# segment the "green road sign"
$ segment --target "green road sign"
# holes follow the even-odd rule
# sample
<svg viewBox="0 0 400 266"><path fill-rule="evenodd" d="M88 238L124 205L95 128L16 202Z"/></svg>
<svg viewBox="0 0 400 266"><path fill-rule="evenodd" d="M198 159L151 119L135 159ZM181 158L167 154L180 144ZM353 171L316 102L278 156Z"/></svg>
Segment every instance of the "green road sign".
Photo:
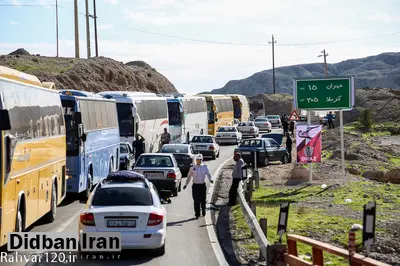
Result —
<svg viewBox="0 0 400 266"><path fill-rule="evenodd" d="M354 104L354 77L335 77L331 78L294 79L294 100L297 109L324 110L351 110Z"/></svg>

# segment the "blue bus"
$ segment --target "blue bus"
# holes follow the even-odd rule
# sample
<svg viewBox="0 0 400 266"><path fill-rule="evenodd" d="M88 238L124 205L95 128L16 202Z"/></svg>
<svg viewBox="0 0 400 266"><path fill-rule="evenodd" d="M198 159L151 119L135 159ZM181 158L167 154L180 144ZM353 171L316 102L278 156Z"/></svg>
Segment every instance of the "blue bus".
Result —
<svg viewBox="0 0 400 266"><path fill-rule="evenodd" d="M71 90L60 90L60 97L64 113L66 129L67 155L66 171L67 177L67 192L72 193L82 193L83 199L87 199L92 188L109 174L119 169L119 157L120 137L116 104L115 100L106 99L98 95L86 92Z"/></svg>

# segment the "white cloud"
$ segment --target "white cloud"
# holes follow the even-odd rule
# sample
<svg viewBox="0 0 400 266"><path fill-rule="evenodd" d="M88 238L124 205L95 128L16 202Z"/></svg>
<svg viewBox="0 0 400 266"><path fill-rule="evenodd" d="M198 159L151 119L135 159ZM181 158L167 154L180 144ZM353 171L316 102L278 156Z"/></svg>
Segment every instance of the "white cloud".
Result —
<svg viewBox="0 0 400 266"><path fill-rule="evenodd" d="M105 3L110 4L116 4L120 1L116 0L104 0Z"/></svg>
<svg viewBox="0 0 400 266"><path fill-rule="evenodd" d="M107 30L112 28L115 26L112 24L102 24L98 26L98 29L101 30Z"/></svg>
<svg viewBox="0 0 400 266"><path fill-rule="evenodd" d="M369 20L376 21L381 21L389 23L400 23L400 16L392 16L386 13L381 13L383 14L377 14L371 15L367 17Z"/></svg>
<svg viewBox="0 0 400 266"><path fill-rule="evenodd" d="M11 25L18 25L19 23L14 21L10 21L6 24Z"/></svg>
<svg viewBox="0 0 400 266"><path fill-rule="evenodd" d="M16 6L20 6L21 4L19 0L8 0L9 3Z"/></svg>

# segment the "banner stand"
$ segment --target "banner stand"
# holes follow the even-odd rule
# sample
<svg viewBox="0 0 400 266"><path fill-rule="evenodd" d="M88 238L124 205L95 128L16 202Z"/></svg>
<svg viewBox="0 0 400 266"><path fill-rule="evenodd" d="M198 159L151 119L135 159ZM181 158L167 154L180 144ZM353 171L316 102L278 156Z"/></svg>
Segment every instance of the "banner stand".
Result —
<svg viewBox="0 0 400 266"><path fill-rule="evenodd" d="M341 147L341 155L342 165L342 169L343 181L345 185L347 180L346 175L346 171L345 166L346 168L345 162L345 158L344 141L344 128L343 123L344 125L343 118L343 110L340 110L340 129Z"/></svg>
<svg viewBox="0 0 400 266"><path fill-rule="evenodd" d="M312 184L313 180L313 175L312 177L313 172L312 165L312 161L308 164L309 166L309 183ZM307 112L307 121L309 126L311 126L311 112L309 109Z"/></svg>

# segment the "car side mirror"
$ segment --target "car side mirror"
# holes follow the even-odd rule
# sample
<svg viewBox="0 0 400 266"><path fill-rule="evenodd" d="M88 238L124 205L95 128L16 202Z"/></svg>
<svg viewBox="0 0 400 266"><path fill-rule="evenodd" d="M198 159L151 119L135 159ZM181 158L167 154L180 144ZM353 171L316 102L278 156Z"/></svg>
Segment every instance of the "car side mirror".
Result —
<svg viewBox="0 0 400 266"><path fill-rule="evenodd" d="M0 130L10 130L11 128L11 124L8 110L2 110L4 109L0 110Z"/></svg>

